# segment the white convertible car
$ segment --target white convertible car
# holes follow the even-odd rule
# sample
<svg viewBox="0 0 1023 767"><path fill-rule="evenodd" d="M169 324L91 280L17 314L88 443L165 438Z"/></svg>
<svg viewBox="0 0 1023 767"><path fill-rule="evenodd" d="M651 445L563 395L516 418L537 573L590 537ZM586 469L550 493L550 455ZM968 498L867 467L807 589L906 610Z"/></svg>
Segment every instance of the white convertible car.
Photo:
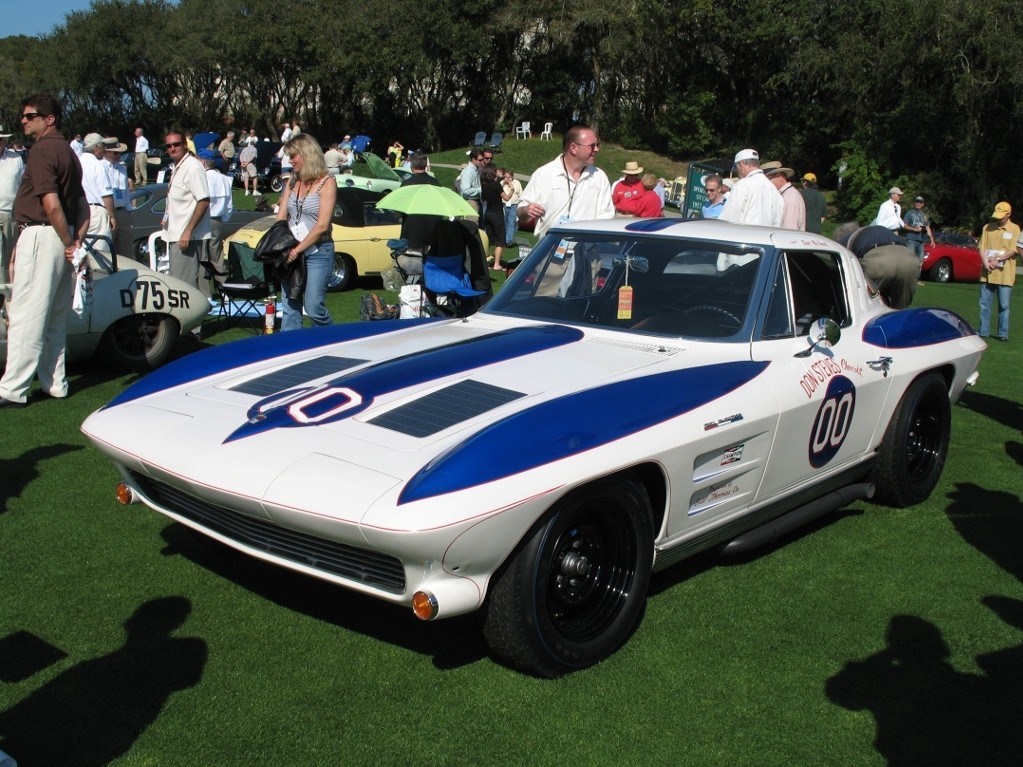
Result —
<svg viewBox="0 0 1023 767"><path fill-rule="evenodd" d="M93 305L87 314L70 313L67 326L67 356L69 360L85 359L98 352L107 364L120 371L149 371L165 363L170 357L179 336L199 326L210 309L209 301L198 289L166 274L158 273L126 256L111 259L108 251L94 250L90 257L94 289ZM6 359L6 316L0 319L0 360ZM13 288L12 284L0 283L0 307L5 306Z"/></svg>
<svg viewBox="0 0 1023 767"><path fill-rule="evenodd" d="M146 377L84 422L83 431L122 471L121 494L246 554L410 608L424 620L484 610L484 634L496 656L529 673L550 677L595 663L625 643L640 619L651 573L711 547L734 553L762 544L815 517L866 497L905 507L926 500L939 479L949 446L950 406L975 379L985 344L960 316L936 308L893 311L884 305L852 254L820 235L709 222L660 219L587 222L562 226L543 238L486 308L465 320L367 322L250 339L188 357Z"/></svg>

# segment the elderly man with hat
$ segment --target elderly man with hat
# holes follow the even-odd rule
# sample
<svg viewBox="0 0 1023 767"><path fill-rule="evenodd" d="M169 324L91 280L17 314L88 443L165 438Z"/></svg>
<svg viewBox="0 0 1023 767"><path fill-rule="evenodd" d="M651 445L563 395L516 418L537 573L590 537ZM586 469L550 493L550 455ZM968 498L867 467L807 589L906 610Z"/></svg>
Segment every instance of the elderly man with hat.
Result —
<svg viewBox="0 0 1023 767"><path fill-rule="evenodd" d="M806 231L806 209L802 196L790 182L795 173L791 168L783 167L780 161L766 162L761 167L765 174L781 195L783 202L782 228L802 231Z"/></svg>
<svg viewBox="0 0 1023 767"><path fill-rule="evenodd" d="M223 272L224 257L223 248L223 224L229 222L234 212L231 181L229 177L219 172L215 165L217 153L210 149L202 149L197 153L205 168L209 190L209 210L211 222L210 253L210 260L216 272Z"/></svg>
<svg viewBox="0 0 1023 767"><path fill-rule="evenodd" d="M104 137L97 133L88 133L84 140L84 149L80 159L82 170L82 184L90 210L90 222L88 234L112 238L116 230L116 223L113 196L113 192L107 172L102 163L104 152ZM97 250L109 250L108 245L100 240L95 246Z"/></svg>
<svg viewBox="0 0 1023 767"><path fill-rule="evenodd" d="M122 154L128 151L127 145L121 142L115 137L107 137L103 141L104 155L102 163L113 192L114 220L114 235L116 250L119 255L130 255L133 247L133 235L131 217L130 192L133 186L125 166L122 161Z"/></svg>
<svg viewBox="0 0 1023 767"><path fill-rule="evenodd" d="M8 141L13 134L0 131L0 282L8 282L8 268L15 239L15 229L13 213L14 200L23 175L25 166L21 155L9 148Z"/></svg>
<svg viewBox="0 0 1023 767"><path fill-rule="evenodd" d="M1020 241L1020 227L1010 220L1012 209L1007 201L998 202L988 222L983 228L978 246L984 269L981 279L979 336L988 337L991 329L991 307L996 296L999 304L996 338L1000 341L1008 341L1011 291L1015 281L1016 271L1016 258Z"/></svg>
<svg viewBox="0 0 1023 767"><path fill-rule="evenodd" d="M760 166L759 153L753 149L743 149L735 155L734 166L739 178L730 192L719 219L736 223L775 227L781 226L784 206L783 201L774 185L768 180Z"/></svg>
<svg viewBox="0 0 1023 767"><path fill-rule="evenodd" d="M627 161L619 179L612 187L611 191L612 201L616 214L629 216L634 214L635 203L643 196L645 190L641 182L644 169L637 161Z"/></svg>
<svg viewBox="0 0 1023 767"><path fill-rule="evenodd" d="M806 172L802 178L802 188L800 192L803 198L806 211L806 231L820 234L823 222L827 219L827 203L825 197L818 189L817 178L813 172Z"/></svg>
<svg viewBox="0 0 1023 767"><path fill-rule="evenodd" d="M922 265L925 258L924 244L928 241L933 247L935 243L929 219L924 211L925 199L921 196L915 196L913 208L906 212L904 219L907 243L917 256Z"/></svg>
<svg viewBox="0 0 1023 767"><path fill-rule="evenodd" d="M902 218L902 210L900 202L904 192L898 186L893 186L889 191L889 199L882 203L879 207L877 215L873 223L877 225L882 226L891 231L897 233L906 226Z"/></svg>

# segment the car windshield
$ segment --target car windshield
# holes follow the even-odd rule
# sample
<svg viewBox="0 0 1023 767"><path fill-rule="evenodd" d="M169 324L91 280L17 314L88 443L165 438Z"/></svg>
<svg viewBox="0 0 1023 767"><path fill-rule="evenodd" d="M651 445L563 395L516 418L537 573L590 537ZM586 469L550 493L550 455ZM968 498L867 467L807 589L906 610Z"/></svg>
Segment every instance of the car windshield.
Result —
<svg viewBox="0 0 1023 767"><path fill-rule="evenodd" d="M723 339L735 336L747 323L756 276L764 259L762 248L714 242L633 236L619 233L603 234L552 234L541 241L487 307L485 312L617 329L635 333Z"/></svg>

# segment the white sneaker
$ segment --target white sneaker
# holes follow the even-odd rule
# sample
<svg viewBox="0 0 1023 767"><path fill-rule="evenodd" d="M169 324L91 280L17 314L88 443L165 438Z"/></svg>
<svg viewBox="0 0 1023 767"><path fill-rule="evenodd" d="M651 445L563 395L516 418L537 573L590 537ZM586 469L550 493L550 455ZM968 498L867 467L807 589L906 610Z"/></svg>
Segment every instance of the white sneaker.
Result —
<svg viewBox="0 0 1023 767"><path fill-rule="evenodd" d="M245 196L250 196L250 193L247 189L245 192Z"/></svg>
<svg viewBox="0 0 1023 767"><path fill-rule="evenodd" d="M254 191L252 196L256 197L260 197L262 196L261 192L257 191Z"/></svg>

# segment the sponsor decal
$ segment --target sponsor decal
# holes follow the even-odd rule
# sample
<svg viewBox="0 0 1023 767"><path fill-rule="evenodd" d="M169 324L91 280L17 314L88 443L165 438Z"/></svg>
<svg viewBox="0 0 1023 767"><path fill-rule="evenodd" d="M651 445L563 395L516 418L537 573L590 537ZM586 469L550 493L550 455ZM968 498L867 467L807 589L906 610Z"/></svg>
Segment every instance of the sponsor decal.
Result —
<svg viewBox="0 0 1023 767"><path fill-rule="evenodd" d="M736 462L741 460L744 447L744 443L743 443L725 449L720 464L725 465Z"/></svg>
<svg viewBox="0 0 1023 767"><path fill-rule="evenodd" d="M854 416L856 394L855 387L851 380L841 375L837 375L829 381L824 399L817 413L812 427L808 449L809 463L816 468L822 468L835 457L849 432Z"/></svg>
<svg viewBox="0 0 1023 767"><path fill-rule="evenodd" d="M852 373L862 377L863 371L862 365L853 363L843 358L840 362L843 371L847 373Z"/></svg>
<svg viewBox="0 0 1023 767"><path fill-rule="evenodd" d="M744 420L741 412L733 415L719 419L715 421L704 423L704 431L715 429L722 425L736 422Z"/></svg>
<svg viewBox="0 0 1023 767"><path fill-rule="evenodd" d="M842 373L842 368L833 358L823 358L812 364L808 372L803 375L799 383L804 392L809 399L820 386L834 376Z"/></svg>
<svg viewBox="0 0 1023 767"><path fill-rule="evenodd" d="M694 495L691 501L689 515L694 515L704 510L707 506L719 502L740 492L739 486L732 480L728 480L724 482L715 484Z"/></svg>

